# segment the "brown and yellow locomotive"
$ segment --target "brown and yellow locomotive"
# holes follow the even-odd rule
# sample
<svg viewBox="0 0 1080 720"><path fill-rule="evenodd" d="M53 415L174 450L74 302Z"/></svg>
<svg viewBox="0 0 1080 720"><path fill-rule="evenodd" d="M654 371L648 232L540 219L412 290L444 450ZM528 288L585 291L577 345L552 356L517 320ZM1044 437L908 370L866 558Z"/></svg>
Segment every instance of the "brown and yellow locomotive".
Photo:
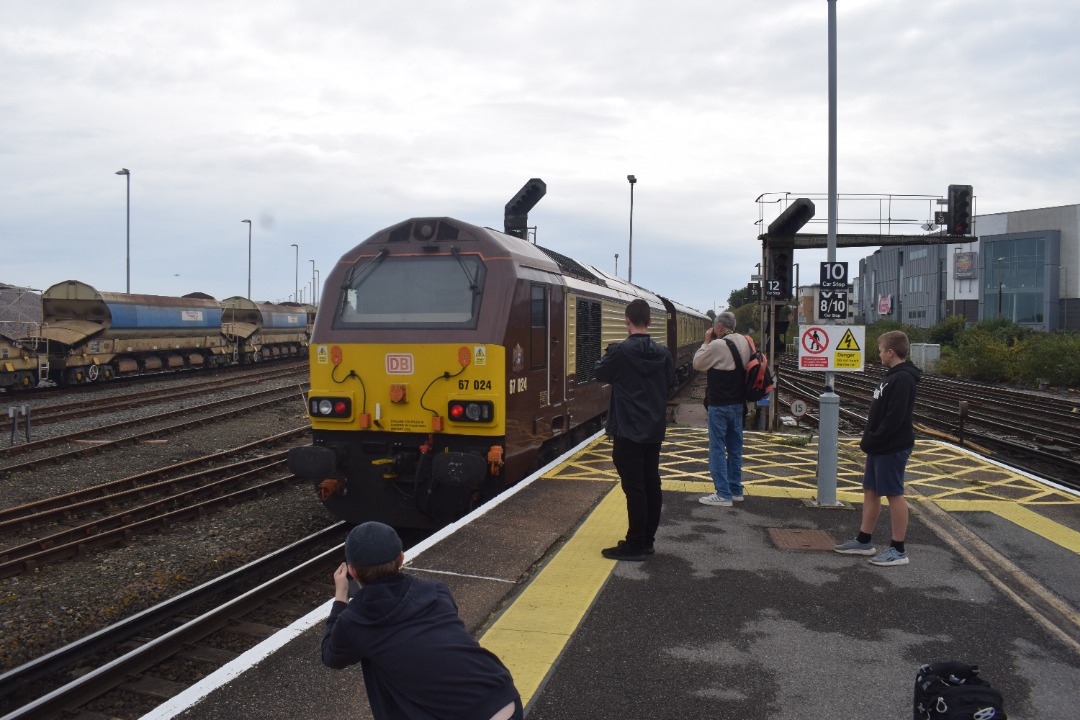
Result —
<svg viewBox="0 0 1080 720"><path fill-rule="evenodd" d="M653 305L653 336L684 361L683 375L689 375L689 358L710 323L708 317L512 235L443 217L412 219L378 232L344 255L327 278L310 345L312 445L290 450L289 464L294 473L313 479L325 504L334 515L353 522L377 519L399 527L431 528L452 521L598 430L608 406L609 387L593 380L594 366L607 344L625 338L624 307L638 297Z"/></svg>

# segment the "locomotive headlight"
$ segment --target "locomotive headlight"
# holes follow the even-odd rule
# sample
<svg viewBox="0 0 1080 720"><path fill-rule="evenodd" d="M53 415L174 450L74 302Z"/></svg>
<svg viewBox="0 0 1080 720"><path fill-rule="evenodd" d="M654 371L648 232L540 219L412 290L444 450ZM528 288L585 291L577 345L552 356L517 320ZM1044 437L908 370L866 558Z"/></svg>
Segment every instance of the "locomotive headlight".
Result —
<svg viewBox="0 0 1080 720"><path fill-rule="evenodd" d="M351 399L347 397L309 397L309 414L314 418L336 418L347 419L351 417Z"/></svg>
<svg viewBox="0 0 1080 720"><path fill-rule="evenodd" d="M494 418L494 404L489 401L450 401L447 413L451 420L463 422L492 422Z"/></svg>

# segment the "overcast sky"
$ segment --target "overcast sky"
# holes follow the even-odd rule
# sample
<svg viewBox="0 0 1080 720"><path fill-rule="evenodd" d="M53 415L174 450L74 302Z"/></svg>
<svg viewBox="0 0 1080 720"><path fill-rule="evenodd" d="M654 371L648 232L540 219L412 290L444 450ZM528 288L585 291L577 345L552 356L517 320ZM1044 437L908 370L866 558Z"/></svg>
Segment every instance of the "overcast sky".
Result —
<svg viewBox="0 0 1080 720"><path fill-rule="evenodd" d="M528 217L542 244L590 264L627 276L630 208L629 174L634 173L633 282L699 309L722 308L732 288L746 285L760 260L759 217L768 225L782 206L754 201L828 192L828 3L824 0L549 0L529 3L480 0L208 1L0 0L0 243L0 282L40 289L75 278L106 292L125 290L125 179L114 172L131 169L131 292L176 295L200 290L219 298L247 294L249 218L253 221L252 291L256 300L284 300L294 293L298 244L300 285L311 282L313 261L323 278L342 254L378 230L411 217L443 215L502 229L504 204L532 177L543 178L549 191ZM950 183L974 185L979 214L1078 203L1080 7L1074 0L838 0L838 185L841 195L943 195ZM883 202L841 201L840 219L889 217L925 223L933 211L931 200ZM816 280L824 251L796 253L803 280ZM854 270L869 250L839 252ZM816 202L823 233L828 204Z"/></svg>

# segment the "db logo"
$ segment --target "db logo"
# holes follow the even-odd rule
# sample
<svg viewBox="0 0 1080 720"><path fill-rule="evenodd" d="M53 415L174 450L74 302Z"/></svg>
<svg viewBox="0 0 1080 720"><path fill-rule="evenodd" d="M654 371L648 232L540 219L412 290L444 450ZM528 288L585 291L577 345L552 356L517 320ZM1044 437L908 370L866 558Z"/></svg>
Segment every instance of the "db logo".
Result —
<svg viewBox="0 0 1080 720"><path fill-rule="evenodd" d="M414 357L410 354L386 354L386 371L389 374L402 375L411 375L414 371Z"/></svg>

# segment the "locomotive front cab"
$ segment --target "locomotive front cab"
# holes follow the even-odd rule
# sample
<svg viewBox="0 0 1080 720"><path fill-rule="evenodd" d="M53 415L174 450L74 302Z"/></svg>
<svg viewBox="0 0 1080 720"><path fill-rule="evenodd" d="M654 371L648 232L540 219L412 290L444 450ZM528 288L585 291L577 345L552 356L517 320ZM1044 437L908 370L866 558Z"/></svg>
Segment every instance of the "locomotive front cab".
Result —
<svg viewBox="0 0 1080 720"><path fill-rule="evenodd" d="M479 246L455 225L443 220L411 221L373 237L357 248L359 255L344 258L328 279L310 344L311 384L307 409L312 422L312 446L292 449L289 456L290 470L313 481L323 502L334 515L355 523L375 518L395 526L436 527L457 518L500 489L506 431L505 398L505 351L482 320L483 297L490 291L489 270Z"/></svg>

